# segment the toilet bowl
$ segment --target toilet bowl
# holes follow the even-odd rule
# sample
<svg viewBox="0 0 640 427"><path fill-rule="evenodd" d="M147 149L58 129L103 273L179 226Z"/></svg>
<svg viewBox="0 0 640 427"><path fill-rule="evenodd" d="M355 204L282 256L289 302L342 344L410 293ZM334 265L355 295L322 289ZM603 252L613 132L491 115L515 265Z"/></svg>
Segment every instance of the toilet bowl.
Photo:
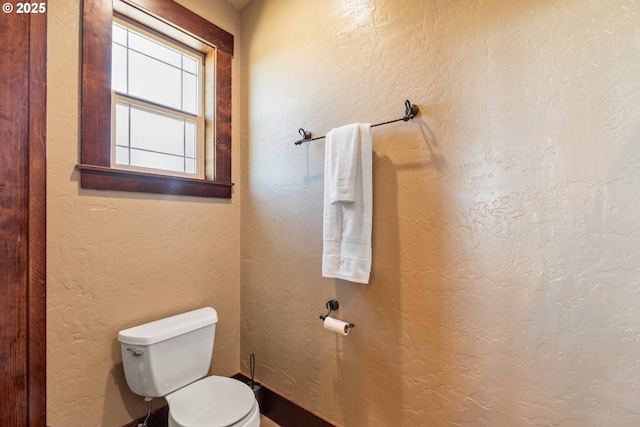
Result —
<svg viewBox="0 0 640 427"><path fill-rule="evenodd" d="M258 427L260 423L260 416L258 404L251 389L239 381L227 377L211 376L197 381L164 397L169 403L169 427Z"/></svg>
<svg viewBox="0 0 640 427"><path fill-rule="evenodd" d="M121 343L123 363L127 384L133 392L150 400L156 397L165 397L169 406L168 427L259 427L260 421L259 405L250 387L235 379L218 376L206 376L211 364L217 318L217 312L210 306L119 331L118 339Z"/></svg>

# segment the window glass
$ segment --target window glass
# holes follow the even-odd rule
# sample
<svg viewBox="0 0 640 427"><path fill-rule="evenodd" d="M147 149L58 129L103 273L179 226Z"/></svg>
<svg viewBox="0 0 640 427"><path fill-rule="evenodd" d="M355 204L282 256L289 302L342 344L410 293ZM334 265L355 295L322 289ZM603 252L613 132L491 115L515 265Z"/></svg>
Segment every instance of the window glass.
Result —
<svg viewBox="0 0 640 427"><path fill-rule="evenodd" d="M127 29L119 25L115 24L113 26L112 37L112 41L121 45L126 46L127 46L127 33L128 33Z"/></svg>
<svg viewBox="0 0 640 427"><path fill-rule="evenodd" d="M183 71L182 76L182 110L189 113L196 114L198 110L197 106L198 94L197 76L193 74Z"/></svg>
<svg viewBox="0 0 640 427"><path fill-rule="evenodd" d="M114 43L113 42L112 55L112 89L118 92L127 93L127 50L124 46Z"/></svg>
<svg viewBox="0 0 640 427"><path fill-rule="evenodd" d="M153 112L133 107L130 110L131 118L130 122L131 146L140 149L182 156L184 155L184 120Z"/></svg>
<svg viewBox="0 0 640 427"><path fill-rule="evenodd" d="M130 65L128 69L128 94L143 99L172 108L181 110L182 101L181 74L180 70L174 67L150 57L144 55L130 50L129 55Z"/></svg>
<svg viewBox="0 0 640 427"><path fill-rule="evenodd" d="M198 64L196 60L193 59L186 56L183 56L183 70L193 74L197 74L197 68Z"/></svg>
<svg viewBox="0 0 640 427"><path fill-rule="evenodd" d="M117 145L128 147L129 145L129 106L121 103L117 103L116 106L115 138L116 136ZM117 162L123 164L129 164L126 162Z"/></svg>
<svg viewBox="0 0 640 427"><path fill-rule="evenodd" d="M189 121L185 121L185 157L191 158L195 158L196 140L196 126L194 122Z"/></svg>
<svg viewBox="0 0 640 427"><path fill-rule="evenodd" d="M132 50L136 51L150 57L166 63L180 69L182 56L180 52L178 52L173 49L164 46L148 38L130 31L128 39L128 47Z"/></svg>
<svg viewBox="0 0 640 427"><path fill-rule="evenodd" d="M116 164L159 169L177 172L195 173L195 163L197 150L196 127L195 121L186 119L124 103L118 102L116 106Z"/></svg>
<svg viewBox="0 0 640 427"><path fill-rule="evenodd" d="M198 114L198 91L199 86L198 59L136 32L131 29L114 22L113 27L112 56L112 89L117 92L128 95L192 114Z"/></svg>
<svg viewBox="0 0 640 427"><path fill-rule="evenodd" d="M205 131L198 126L201 97L200 90L199 59L141 34L132 29L114 22L112 48L112 88L116 100L114 130L114 142L115 165L150 168L189 174L197 174L198 154L205 151L198 148L198 133Z"/></svg>

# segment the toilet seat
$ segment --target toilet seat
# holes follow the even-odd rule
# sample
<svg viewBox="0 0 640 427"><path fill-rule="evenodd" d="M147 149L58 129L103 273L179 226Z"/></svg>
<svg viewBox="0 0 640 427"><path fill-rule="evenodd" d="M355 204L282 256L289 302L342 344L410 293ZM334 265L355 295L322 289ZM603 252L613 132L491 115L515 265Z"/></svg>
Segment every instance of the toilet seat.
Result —
<svg viewBox="0 0 640 427"><path fill-rule="evenodd" d="M169 402L169 413L170 423L182 427L224 427L249 425L248 422L256 418L259 426L259 409L253 393L249 387L241 382L231 378L216 376L210 376L190 384L164 397Z"/></svg>

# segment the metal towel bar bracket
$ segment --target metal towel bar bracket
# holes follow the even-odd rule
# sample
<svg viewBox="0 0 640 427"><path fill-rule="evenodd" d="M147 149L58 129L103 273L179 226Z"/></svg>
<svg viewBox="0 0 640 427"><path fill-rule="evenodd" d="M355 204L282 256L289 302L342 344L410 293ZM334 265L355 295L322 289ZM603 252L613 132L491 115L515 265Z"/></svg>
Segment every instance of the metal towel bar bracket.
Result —
<svg viewBox="0 0 640 427"><path fill-rule="evenodd" d="M416 104L412 104L409 100L405 100L405 111L404 116L398 119L388 121L371 125L373 127L384 125L400 121L408 121L413 119L419 114L420 110ZM307 142L321 139L326 137L326 135L321 136L317 137L312 137L312 133L302 128L301 127L298 131L303 138L295 142L295 145L300 145L304 142Z"/></svg>

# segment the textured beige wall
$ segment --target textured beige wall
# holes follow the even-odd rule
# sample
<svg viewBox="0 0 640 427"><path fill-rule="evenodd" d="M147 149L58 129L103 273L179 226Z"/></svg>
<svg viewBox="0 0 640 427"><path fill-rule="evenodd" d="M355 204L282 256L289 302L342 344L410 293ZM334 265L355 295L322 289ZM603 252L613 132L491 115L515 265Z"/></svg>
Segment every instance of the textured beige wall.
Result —
<svg viewBox="0 0 640 427"><path fill-rule="evenodd" d="M240 146L234 147L234 179L237 185L231 201L184 197L84 190L79 188L78 173L74 168L79 159L79 0L56 0L48 2L48 179L47 211L48 269L47 358L48 425L53 427L92 426L120 426L146 413L144 400L129 391L123 374L117 332L126 327L207 305L215 306L219 315L212 371L226 376L239 370L240 310L240 173ZM185 0L180 2L233 34L239 35L239 13L224 0L205 2ZM233 62L235 67L233 97L239 100L239 49ZM233 134L239 133L239 104L234 101Z"/></svg>
<svg viewBox="0 0 640 427"><path fill-rule="evenodd" d="M255 0L242 11L243 77L243 115L248 126L243 134L242 267L242 364L255 351L261 380L306 407L345 426L639 426L640 352L640 153L640 4L630 0L593 1L467 0ZM358 121L383 121L401 116L406 97L420 105L423 114L416 121L374 128L374 213L372 282L366 286L320 277L324 142L318 141L294 147L299 126L320 135L336 126ZM340 301L338 316L357 324L352 334L343 339L324 330L318 316L332 296Z"/></svg>

